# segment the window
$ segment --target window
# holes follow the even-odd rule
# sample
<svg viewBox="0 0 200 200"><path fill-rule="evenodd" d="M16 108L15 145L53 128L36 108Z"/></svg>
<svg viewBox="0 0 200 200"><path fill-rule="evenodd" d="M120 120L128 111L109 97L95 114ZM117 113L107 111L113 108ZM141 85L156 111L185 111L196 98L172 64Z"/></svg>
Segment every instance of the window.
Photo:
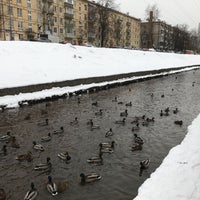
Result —
<svg viewBox="0 0 200 200"><path fill-rule="evenodd" d="M41 7L41 1L39 0L37 0L37 8L40 9Z"/></svg>
<svg viewBox="0 0 200 200"><path fill-rule="evenodd" d="M81 11L81 7L79 7L79 11Z"/></svg>
<svg viewBox="0 0 200 200"><path fill-rule="evenodd" d="M18 21L18 29L22 29L23 27L23 22L22 21Z"/></svg>
<svg viewBox="0 0 200 200"><path fill-rule="evenodd" d="M17 8L17 15L18 17L22 17L22 9L21 8Z"/></svg>
<svg viewBox="0 0 200 200"><path fill-rule="evenodd" d="M23 34L19 34L19 40L23 40Z"/></svg>
<svg viewBox="0 0 200 200"><path fill-rule="evenodd" d="M57 9L55 5L54 7L54 11L55 13Z"/></svg>
<svg viewBox="0 0 200 200"><path fill-rule="evenodd" d="M12 6L8 6L8 14L11 15L13 14L13 10Z"/></svg>
<svg viewBox="0 0 200 200"><path fill-rule="evenodd" d="M85 9L86 11L87 9L87 5L84 5Z"/></svg>
<svg viewBox="0 0 200 200"><path fill-rule="evenodd" d="M62 7L59 8L60 12L61 14L62 12Z"/></svg>
<svg viewBox="0 0 200 200"><path fill-rule="evenodd" d="M57 33L57 29L58 28L54 27L54 32Z"/></svg>
<svg viewBox="0 0 200 200"><path fill-rule="evenodd" d="M63 25L63 20L64 19L60 18L60 24Z"/></svg>
<svg viewBox="0 0 200 200"><path fill-rule="evenodd" d="M32 23L28 23L28 28L32 28Z"/></svg>
<svg viewBox="0 0 200 200"><path fill-rule="evenodd" d="M54 22L57 23L57 17L54 17Z"/></svg>
<svg viewBox="0 0 200 200"><path fill-rule="evenodd" d="M14 27L14 22L11 18L10 22L9 22L11 27Z"/></svg>
<svg viewBox="0 0 200 200"><path fill-rule="evenodd" d="M28 21L31 21L32 20L32 16L30 15L28 15Z"/></svg>
<svg viewBox="0 0 200 200"><path fill-rule="evenodd" d="M21 0L16 0L17 3L21 3Z"/></svg>
<svg viewBox="0 0 200 200"><path fill-rule="evenodd" d="M63 33L63 29L61 27L60 29L60 33Z"/></svg>
<svg viewBox="0 0 200 200"><path fill-rule="evenodd" d="M27 7L30 8L31 8L31 3L29 2L27 2Z"/></svg>

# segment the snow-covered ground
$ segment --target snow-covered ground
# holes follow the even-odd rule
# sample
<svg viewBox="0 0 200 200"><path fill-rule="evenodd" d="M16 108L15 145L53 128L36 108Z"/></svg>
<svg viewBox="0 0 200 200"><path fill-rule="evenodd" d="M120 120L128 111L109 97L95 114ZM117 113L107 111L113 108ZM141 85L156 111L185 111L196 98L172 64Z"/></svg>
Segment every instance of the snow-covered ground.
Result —
<svg viewBox="0 0 200 200"><path fill-rule="evenodd" d="M125 73L179 67L196 65L200 65L200 55L185 55L169 53L147 52L141 51L120 49L92 48L77 46L57 44L32 42L21 42L13 41L11 42L0 42L0 89L43 83L55 82L82 78L95 77ZM200 184L199 180L200 176L200 142L199 138L200 128L200 116L198 116L189 128L188 133L183 142L179 145L171 150L169 154L164 160L162 164L140 188L139 193L135 200L169 200L167 199L180 200L191 199L193 200L200 199ZM55 88L38 92L25 94L19 94L0 97L0 105L6 104L10 107L17 106L19 101L25 100L42 98L48 96L55 95L60 95L67 92L73 92L78 90L96 86L109 84L105 82L103 83L97 83L61 88ZM173 70L167 73L175 73ZM122 79L119 82L128 80ZM130 79L135 79L135 76Z"/></svg>

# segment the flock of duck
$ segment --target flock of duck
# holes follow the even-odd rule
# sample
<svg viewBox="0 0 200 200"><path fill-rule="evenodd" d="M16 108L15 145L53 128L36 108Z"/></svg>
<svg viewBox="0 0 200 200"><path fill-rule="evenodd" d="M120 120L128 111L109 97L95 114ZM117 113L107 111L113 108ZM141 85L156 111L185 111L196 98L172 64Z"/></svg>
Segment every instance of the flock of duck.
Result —
<svg viewBox="0 0 200 200"><path fill-rule="evenodd" d="M139 131L141 126L148 126L156 121L154 117L148 117L145 115L141 116L135 116L131 122L134 141L134 143L131 147L131 151L141 151L145 142L142 138L138 136ZM50 175L52 166L50 157L47 157L45 163L41 163L37 164L34 168L35 171L41 171L49 174L47 181L46 188L49 193L54 196L58 194L61 191L63 191L67 188L66 184L62 184L58 188L58 186L53 180L52 176ZM98 156L92 157L87 159L88 164L103 165L103 153L113 153L115 146L115 141L114 140L110 142L103 142L99 143L99 149ZM0 137L0 140L3 144L0 154L1 156L5 156L8 154L7 149L8 146L15 148L20 148L15 136L11 135L8 131L7 134ZM126 109L120 113L120 120L117 120L113 123L123 126L126 124L126 119L128 115L128 107L132 107L132 102L125 103L120 101L116 97L111 101L117 104L125 105ZM101 175L96 173L92 173L88 174L80 173L80 183L84 184L93 182L97 181L101 179ZM33 181L24 197L24 200L34 200L38 195L38 191L35 186ZM55 130L47 135L41 138L41 142L47 142L51 141L52 135L58 134L62 134L65 132L64 127L61 126L59 130ZM28 151L27 154L23 154L17 156L14 158L20 162L25 161L31 162L33 159L32 151ZM178 108L172 109L172 110L168 107L160 111L159 115L162 117L169 116L170 112L176 115L179 111ZM140 171L140 176L142 175L142 171L148 168L150 163L150 159L149 158L142 160L138 164ZM70 162L71 158L68 151L64 152L61 152L56 156L67 163ZM87 125L91 130L100 129L100 125L95 125L93 120L89 119L87 122ZM43 145L33 141L33 149L43 152L45 149ZM114 133L111 127L105 134L105 137L113 137ZM0 188L0 199L5 200L6 198L6 194L4 190ZM73 121L69 122L71 126L75 126L80 123L76 116ZM45 121L37 124L39 126L49 126L49 120L45 118ZM99 110L95 112L95 116L103 116L103 109L99 109ZM181 126L183 124L183 120L175 120L174 123ZM99 107L99 102L92 102L92 106ZM26 120L30 119L30 114L25 117ZM79 97L78 99L78 103L81 103ZM152 99L154 94L151 94ZM163 98L164 94L160 96Z"/></svg>

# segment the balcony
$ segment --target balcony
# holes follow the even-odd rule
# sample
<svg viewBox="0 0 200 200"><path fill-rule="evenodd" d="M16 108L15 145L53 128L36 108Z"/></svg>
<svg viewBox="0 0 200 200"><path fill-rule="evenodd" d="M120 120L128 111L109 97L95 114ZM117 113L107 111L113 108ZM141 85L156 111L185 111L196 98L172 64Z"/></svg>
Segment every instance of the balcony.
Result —
<svg viewBox="0 0 200 200"><path fill-rule="evenodd" d="M66 19L70 19L74 18L74 14L72 13L65 13L64 16Z"/></svg>
<svg viewBox="0 0 200 200"><path fill-rule="evenodd" d="M64 5L66 7L73 8L73 4L74 6L73 1L67 0L66 0L65 0Z"/></svg>

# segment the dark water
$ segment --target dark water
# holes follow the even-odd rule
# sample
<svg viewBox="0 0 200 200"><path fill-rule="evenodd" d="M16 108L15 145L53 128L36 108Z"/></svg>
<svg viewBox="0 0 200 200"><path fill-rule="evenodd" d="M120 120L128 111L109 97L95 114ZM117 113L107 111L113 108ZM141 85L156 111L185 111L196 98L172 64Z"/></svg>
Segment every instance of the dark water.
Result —
<svg viewBox="0 0 200 200"><path fill-rule="evenodd" d="M107 199L120 200L125 200L132 199L137 195L137 191L140 186L160 164L171 148L175 146L181 142L187 132L187 127L200 112L200 106L199 101L200 97L199 82L200 71L197 70L132 84L106 90L91 94L85 94L79 97L81 102L79 105L77 102L78 97L75 96L68 99L61 99L50 103L48 107L43 103L18 109L8 110L0 114L0 136L5 135L7 131L11 131L11 134L16 136L17 141L20 145L19 149L11 148L8 144L8 156L0 156L0 188L4 188L9 200L18 200L23 199L33 180L39 192L38 199L81 200L103 200ZM51 196L46 189L47 175L33 170L34 166L39 163L45 162L47 156L50 156L53 167L51 175L55 181L67 181L70 187L64 192L55 197ZM134 125L130 123L132 122L135 116L141 116L145 114L148 117L155 117L155 122L145 126L140 125L140 129L137 134L145 140L142 151L131 152L130 148L134 142L133 132L131 130ZM103 165L97 166L91 165L86 162L87 159L98 154L98 146L100 142L112 141L113 139L116 143L115 149L113 154L103 154ZM58 129L60 126L64 126L65 132L59 135L53 135L51 141L43 144L45 148L45 152L39 153L32 148L32 141L36 141L40 143L40 138L48 133ZM79 173L85 173L96 172L103 176L101 180L92 184L80 185L80 180ZM114 124L115 120L121 119L120 115L126 108L125 103L132 101L133 107L127 107L128 111L128 115L125 126ZM31 150L35 159L30 163L25 161L20 163L14 158L18 155L26 153ZM149 168L143 172L142 176L139 176L139 161L150 157L151 162ZM72 158L69 164L67 164L58 158L57 153L68 151ZM91 131L86 124L89 119L93 119L95 124L99 125L100 129ZM160 109L170 108L169 116L159 117ZM47 117L49 120L49 126L38 126L37 123L45 120ZM111 128L113 129L114 135L108 138L105 137L105 132ZM70 123L77 116L80 124L71 126ZM117 96L119 101L124 102L123 106L111 101ZM178 126L174 124L174 120L183 120L183 126ZM103 116L94 116L99 109L103 109ZM176 115L171 112L176 106L180 111ZM30 113L31 115L31 120L24 120L25 116ZM96 101L100 104L98 107L90 105ZM41 111L47 111L47 114L42 114ZM0 149L4 143L0 142ZM162 93L165 97L161 98ZM150 96L153 92L153 98Z"/></svg>

